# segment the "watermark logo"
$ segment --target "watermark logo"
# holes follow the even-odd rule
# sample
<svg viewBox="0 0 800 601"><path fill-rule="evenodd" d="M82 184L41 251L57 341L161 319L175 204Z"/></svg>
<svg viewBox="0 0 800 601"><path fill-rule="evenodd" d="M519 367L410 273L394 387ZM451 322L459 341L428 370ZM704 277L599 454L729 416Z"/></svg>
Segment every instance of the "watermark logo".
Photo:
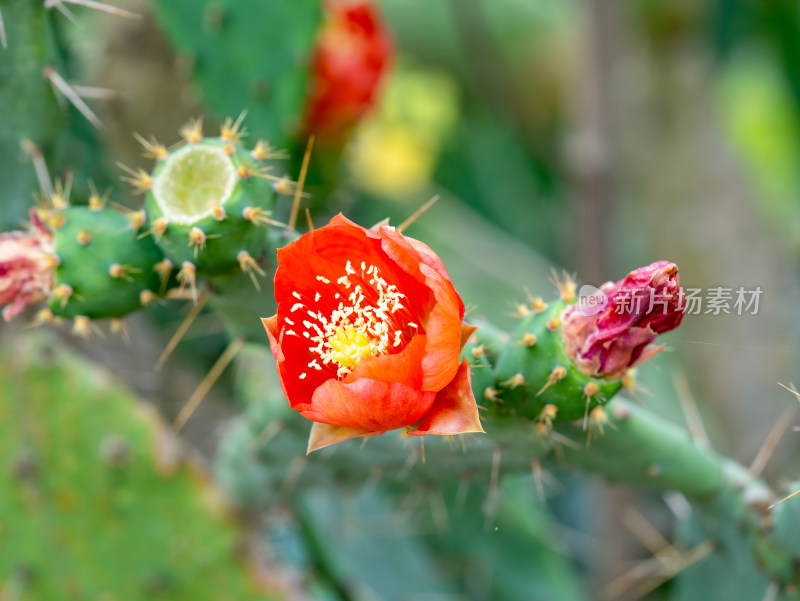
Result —
<svg viewBox="0 0 800 601"><path fill-rule="evenodd" d="M604 310L608 304L609 300L606 293L592 285L584 284L579 291L577 306L577 310L584 316L592 316L597 314Z"/></svg>
<svg viewBox="0 0 800 601"><path fill-rule="evenodd" d="M751 289L741 287L737 289L721 287L710 288L705 290L700 288L683 288L678 295L676 308L684 311L684 315L698 315L702 314L719 315L723 314L750 315L757 315L763 290L758 286ZM642 315L647 315L658 310L665 315L673 304L673 298L667 294L658 294L652 288L647 290L625 289L615 292L613 303L613 312L619 315L624 313ZM605 310L611 301L606 293L594 286L586 284L580 287L576 309L584 316L593 316Z"/></svg>

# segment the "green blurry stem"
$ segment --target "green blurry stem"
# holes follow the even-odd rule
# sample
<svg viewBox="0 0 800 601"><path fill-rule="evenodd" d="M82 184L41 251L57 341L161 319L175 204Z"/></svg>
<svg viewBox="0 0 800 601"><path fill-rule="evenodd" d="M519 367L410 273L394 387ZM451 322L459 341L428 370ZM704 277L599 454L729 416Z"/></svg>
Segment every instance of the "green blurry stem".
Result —
<svg viewBox="0 0 800 601"><path fill-rule="evenodd" d="M575 444L562 446L563 454L568 462L601 474L608 479L664 490L675 490L691 497L703 498L713 495L723 483L723 459L712 451L698 446L685 431L651 413L644 408L621 398L615 398L607 407L609 422L604 428L604 433L594 432L589 442L580 422L559 426L560 433Z"/></svg>

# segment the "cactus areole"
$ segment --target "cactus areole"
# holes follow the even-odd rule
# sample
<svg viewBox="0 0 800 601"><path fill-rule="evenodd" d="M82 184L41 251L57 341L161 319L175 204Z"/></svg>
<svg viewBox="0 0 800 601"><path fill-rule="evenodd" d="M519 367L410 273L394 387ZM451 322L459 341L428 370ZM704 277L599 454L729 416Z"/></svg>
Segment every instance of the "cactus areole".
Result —
<svg viewBox="0 0 800 601"><path fill-rule="evenodd" d="M464 306L440 260L429 247L387 226L369 231L338 215L326 226L308 233L279 251L275 285L278 313L264 322L278 366L282 387L292 407L314 422L309 451L353 437L377 435L398 428L412 428L411 433L447 435L482 431L470 383L470 371L466 362L459 362L460 351L474 329L463 323Z"/></svg>

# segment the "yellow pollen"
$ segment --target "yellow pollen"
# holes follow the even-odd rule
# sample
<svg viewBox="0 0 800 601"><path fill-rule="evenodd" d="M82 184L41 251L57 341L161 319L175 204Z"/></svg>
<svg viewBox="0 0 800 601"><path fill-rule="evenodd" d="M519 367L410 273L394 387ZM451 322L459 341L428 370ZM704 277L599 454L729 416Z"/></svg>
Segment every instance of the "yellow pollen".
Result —
<svg viewBox="0 0 800 601"><path fill-rule="evenodd" d="M338 328L335 332L334 336L327 342L333 351L328 356L330 359L339 363L342 367L351 368L356 365L361 358L367 356L372 356L372 348L370 338L363 332L358 330L352 326L344 326Z"/></svg>
<svg viewBox="0 0 800 601"><path fill-rule="evenodd" d="M296 290L291 294L297 302L293 304L289 313L300 312L303 329L294 334L309 339L309 350L314 357L307 366L315 370L327 369L335 372L337 378L345 378L360 360L366 357L377 357L402 350L419 328L409 320L411 316L403 303L406 297L380 275L378 268L362 264L359 274L349 261L345 268L346 275L334 282L324 276L315 277L322 286L301 296ZM293 321L283 318L288 325L295 325Z"/></svg>

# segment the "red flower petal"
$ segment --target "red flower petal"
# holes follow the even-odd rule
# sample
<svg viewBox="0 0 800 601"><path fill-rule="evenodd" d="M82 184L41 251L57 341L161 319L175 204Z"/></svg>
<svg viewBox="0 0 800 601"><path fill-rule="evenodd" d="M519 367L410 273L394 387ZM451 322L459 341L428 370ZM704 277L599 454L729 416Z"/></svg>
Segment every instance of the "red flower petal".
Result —
<svg viewBox="0 0 800 601"><path fill-rule="evenodd" d="M442 390L437 395L433 405L417 427L409 433L415 435L433 434L438 435L452 435L473 432L484 432L480 422L477 405L471 386L471 373L468 363L465 358L460 365L455 378Z"/></svg>
<svg viewBox="0 0 800 601"><path fill-rule="evenodd" d="M277 365L281 387L292 408L301 403L309 403L314 391L319 383L312 380L298 378L298 373L290 369L287 363L284 347L287 347L285 336L281 337L277 328L278 316L276 315L262 320L268 335L271 349Z"/></svg>
<svg viewBox="0 0 800 601"><path fill-rule="evenodd" d="M426 335L416 335L401 353L381 356L364 358L355 366L353 371L344 381L350 382L360 378L401 383L413 388L423 389L423 377L422 362L425 356L427 339Z"/></svg>
<svg viewBox="0 0 800 601"><path fill-rule="evenodd" d="M344 382L333 379L327 381L315 391L311 403L297 406L298 411L305 417L314 421L350 428L355 428L373 432L380 432L409 426L420 420L430 409L436 396L436 392L426 392L395 382L385 382L362 378L352 382Z"/></svg>
<svg viewBox="0 0 800 601"><path fill-rule="evenodd" d="M432 309L425 327L428 340L422 366L424 376L422 386L424 390L440 390L452 380L458 368L461 336L461 318L463 314L463 305L451 284L436 274L436 277L431 277L428 282L437 300L436 304ZM427 276L437 272L426 265L421 265L421 269Z"/></svg>

